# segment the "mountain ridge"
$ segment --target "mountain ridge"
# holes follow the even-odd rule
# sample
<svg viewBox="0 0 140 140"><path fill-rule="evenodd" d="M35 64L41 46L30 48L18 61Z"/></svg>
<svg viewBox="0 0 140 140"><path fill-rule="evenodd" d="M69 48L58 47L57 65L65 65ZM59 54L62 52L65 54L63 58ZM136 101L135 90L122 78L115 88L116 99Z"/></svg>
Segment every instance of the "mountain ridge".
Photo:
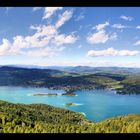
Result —
<svg viewBox="0 0 140 140"><path fill-rule="evenodd" d="M107 72L123 72L121 73L125 72L128 73L126 72L131 73L140 73L140 68L126 67L99 67L83 66L45 66L29 65L1 65L0 67L12 67L19 68L34 69L46 69L57 70L70 72L85 73L89 73L104 72L104 71Z"/></svg>

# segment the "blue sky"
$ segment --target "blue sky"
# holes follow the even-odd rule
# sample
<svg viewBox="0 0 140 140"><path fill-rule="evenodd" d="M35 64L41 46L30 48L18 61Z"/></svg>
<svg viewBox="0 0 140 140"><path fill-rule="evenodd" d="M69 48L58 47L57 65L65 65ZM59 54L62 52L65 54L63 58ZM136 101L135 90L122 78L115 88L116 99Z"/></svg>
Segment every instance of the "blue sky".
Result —
<svg viewBox="0 0 140 140"><path fill-rule="evenodd" d="M78 65L87 66L109 66L132 67L140 67L140 18L139 14L140 12L140 8L136 7L130 7L64 7L7 7L0 7L0 61L1 65L14 64L38 65L43 66L50 66L54 65L61 66L74 66Z"/></svg>

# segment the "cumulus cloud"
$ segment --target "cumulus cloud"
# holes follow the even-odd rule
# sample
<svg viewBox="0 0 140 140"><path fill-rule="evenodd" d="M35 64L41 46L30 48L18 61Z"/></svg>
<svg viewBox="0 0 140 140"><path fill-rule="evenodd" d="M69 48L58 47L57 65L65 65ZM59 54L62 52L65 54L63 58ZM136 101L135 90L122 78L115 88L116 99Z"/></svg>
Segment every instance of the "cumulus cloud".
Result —
<svg viewBox="0 0 140 140"><path fill-rule="evenodd" d="M45 55L48 56L53 55L62 51L63 50L62 47L60 47L54 48L56 47L50 48L49 45L52 46L54 44L58 46L69 44L74 44L77 39L77 37L75 35L71 34L67 35L63 34L58 34L60 33L56 30L55 26L49 25L42 25L44 26L40 26L40 29L36 31L33 35L29 36L19 36L21 35L16 36L13 38L13 42L8 46L10 46L9 51L10 54L20 54L34 57L36 56L40 56L44 57ZM27 50L28 49L38 49L36 50L28 51ZM7 43L3 42L4 46ZM25 48L26 50L24 53Z"/></svg>
<svg viewBox="0 0 140 140"><path fill-rule="evenodd" d="M112 26L112 27L118 29L123 29L128 27L121 24L115 24L113 25Z"/></svg>
<svg viewBox="0 0 140 140"><path fill-rule="evenodd" d="M75 42L77 39L76 35L73 34L75 33L66 34L68 35L59 32L58 29L61 26L72 17L72 12L70 11L65 11L59 18L59 19L56 24L52 25L53 24L46 25L42 24L38 25L31 25L30 28L31 29L36 31L31 35L25 36L20 35L14 36L12 40L10 41L6 39L3 39L2 43L0 46L0 55L24 55L34 57L41 57L57 55L59 53L65 49L60 45L69 44L75 43ZM47 9L47 11L45 15L45 18L50 18L55 11L58 10L62 9L61 7L57 8L56 6L54 9ZM54 45L55 43L55 47Z"/></svg>
<svg viewBox="0 0 140 140"><path fill-rule="evenodd" d="M52 40L53 43L58 46L65 44L71 44L75 43L75 42L78 38L76 36L72 34L67 36L63 34L61 34L56 36L55 36L54 40Z"/></svg>
<svg viewBox="0 0 140 140"><path fill-rule="evenodd" d="M127 21L131 21L135 18L129 16L125 16L123 15L119 17L122 19Z"/></svg>
<svg viewBox="0 0 140 140"><path fill-rule="evenodd" d="M140 29L140 26L137 26L136 29Z"/></svg>
<svg viewBox="0 0 140 140"><path fill-rule="evenodd" d="M89 36L88 34L87 41L92 44L97 44L102 43L103 44L107 42L109 40L116 40L117 39L117 35L118 34L114 33L110 35L106 32L105 28L110 25L109 22L104 22L106 23L96 25L96 26L92 28L97 30L96 31L96 32L91 34L90 32Z"/></svg>
<svg viewBox="0 0 140 140"><path fill-rule="evenodd" d="M103 30L97 32L93 34L92 34L87 37L87 41L92 44L105 43L109 40L109 38L108 34L105 34L107 33Z"/></svg>
<svg viewBox="0 0 140 140"><path fill-rule="evenodd" d="M62 7L44 7L46 8L42 7L33 7L33 11L35 11L39 10L44 9L44 14L42 18L43 19L49 19L56 11L61 10L64 8Z"/></svg>
<svg viewBox="0 0 140 140"><path fill-rule="evenodd" d="M73 13L74 12L70 11L66 10L60 17L59 15L59 18L55 25L56 28L59 28L60 27L67 21L72 17Z"/></svg>
<svg viewBox="0 0 140 140"><path fill-rule="evenodd" d="M139 46L140 44L140 40L138 40L135 44L134 42L134 46Z"/></svg>
<svg viewBox="0 0 140 140"><path fill-rule="evenodd" d="M92 28L95 29L98 31L102 30L106 27L109 26L109 22L105 22L104 24L99 24Z"/></svg>
<svg viewBox="0 0 140 140"><path fill-rule="evenodd" d="M54 26L50 25L46 26L47 25L42 25L44 26L40 26L39 25L40 29L36 31L33 35L29 36L20 36L20 35L13 37L13 43L11 43L11 47L10 51L13 52L17 52L22 49L25 48L37 48L44 47L49 44L50 39L52 39L53 35L54 37L56 33L57 35L57 32Z"/></svg>
<svg viewBox="0 0 140 140"><path fill-rule="evenodd" d="M140 51L136 51L122 50L116 50L113 48L107 48L109 49L97 51L93 50L88 51L87 56L93 57L104 56L134 56L140 53L138 52Z"/></svg>
<svg viewBox="0 0 140 140"><path fill-rule="evenodd" d="M45 36L49 38L58 33L56 29L53 25L43 25L38 27L41 29L37 31L33 36L35 38L44 37Z"/></svg>
<svg viewBox="0 0 140 140"><path fill-rule="evenodd" d="M51 17L57 10L62 10L64 8L60 7L45 7L44 14L43 18L41 19L47 19Z"/></svg>
<svg viewBox="0 0 140 140"><path fill-rule="evenodd" d="M33 7L33 11L35 11L43 9L44 10L44 14L42 18L44 20L45 19L49 19L52 15L53 17L53 15L56 11L61 10L64 8L62 7Z"/></svg>
<svg viewBox="0 0 140 140"><path fill-rule="evenodd" d="M32 30L40 31L41 30L41 26L35 25L31 25L30 28Z"/></svg>
<svg viewBox="0 0 140 140"><path fill-rule="evenodd" d="M10 43L7 39L3 39L2 42L2 44L0 46L0 55L6 55L4 54L8 53L10 47Z"/></svg>

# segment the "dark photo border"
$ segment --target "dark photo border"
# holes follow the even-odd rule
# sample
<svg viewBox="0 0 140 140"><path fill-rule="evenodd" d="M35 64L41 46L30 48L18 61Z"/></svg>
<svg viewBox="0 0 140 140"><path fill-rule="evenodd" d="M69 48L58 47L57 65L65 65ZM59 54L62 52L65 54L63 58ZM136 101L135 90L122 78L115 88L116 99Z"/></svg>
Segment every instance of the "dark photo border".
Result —
<svg viewBox="0 0 140 140"><path fill-rule="evenodd" d="M37 7L56 6L77 7L81 6L84 7L131 7L140 7L140 0L0 0L0 6L3 7L26 7ZM135 140L139 140L140 138L140 134L0 134L0 139L2 140L6 140L6 139L10 140L15 139L21 140L19 139L27 140L25 139L36 140L34 139L41 140L64 140L68 140L66 139L75 140L82 140L80 139L87 140L98 140L109 139L113 140L115 139L119 140L122 139L122 140L126 139Z"/></svg>
<svg viewBox="0 0 140 140"><path fill-rule="evenodd" d="M90 7L92 6L105 7L117 7L115 6L124 7L139 7L140 5L140 0L0 0L0 6L29 6L43 7L48 6L66 6L70 7L75 6L73 7L81 6L88 7L86 6Z"/></svg>

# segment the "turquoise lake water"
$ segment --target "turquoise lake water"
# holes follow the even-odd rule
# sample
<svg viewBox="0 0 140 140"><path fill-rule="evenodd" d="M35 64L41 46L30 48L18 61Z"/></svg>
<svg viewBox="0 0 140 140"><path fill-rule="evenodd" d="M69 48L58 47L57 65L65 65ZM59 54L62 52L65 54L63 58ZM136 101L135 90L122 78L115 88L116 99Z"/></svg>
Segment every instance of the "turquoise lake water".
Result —
<svg viewBox="0 0 140 140"><path fill-rule="evenodd" d="M138 114L140 114L140 95L120 95L114 93L116 92L112 91L104 90L99 90L83 91L85 90L74 92L78 95L73 97L65 96L50 96L52 97L46 96L33 96L33 94L44 93L56 93L61 95L65 91L61 90L50 90L46 88L35 88L29 87L31 88L19 87L0 87L0 100L3 100L8 101L14 103L22 103L26 104L37 103L41 103L51 105L58 107L65 108L78 112L84 112L82 113L86 115L86 118L92 121L96 121L96 122L110 118L122 115L133 114L133 113ZM78 106L73 106L67 107L63 104L68 103L69 103L72 102L79 104Z"/></svg>

